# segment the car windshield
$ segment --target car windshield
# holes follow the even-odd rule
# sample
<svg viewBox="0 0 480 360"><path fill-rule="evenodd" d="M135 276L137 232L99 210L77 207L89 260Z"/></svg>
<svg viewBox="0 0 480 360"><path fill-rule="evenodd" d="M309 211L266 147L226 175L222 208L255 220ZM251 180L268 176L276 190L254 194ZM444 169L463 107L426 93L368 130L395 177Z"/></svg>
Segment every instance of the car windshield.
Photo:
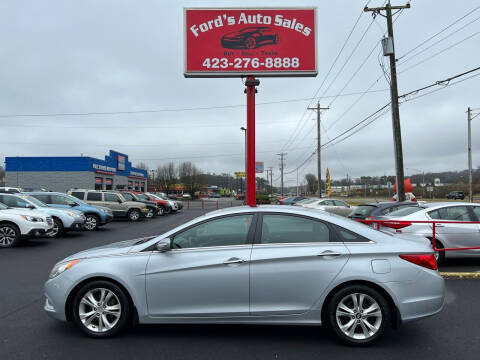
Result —
<svg viewBox="0 0 480 360"><path fill-rule="evenodd" d="M138 194L137 197L138 199L143 200L147 200L147 201L149 200L147 196L143 194Z"/></svg>
<svg viewBox="0 0 480 360"><path fill-rule="evenodd" d="M47 207L48 205L39 200L34 197L29 195L24 195L26 196L21 196L25 199L37 206L42 207Z"/></svg>
<svg viewBox="0 0 480 360"><path fill-rule="evenodd" d="M313 203L316 201L318 201L318 199L306 198L308 199L304 199L298 202L297 203L297 204L302 205Z"/></svg>
<svg viewBox="0 0 480 360"><path fill-rule="evenodd" d="M393 211L388 214L388 216L392 216L397 217L406 216L414 213L419 211L423 209L422 207L418 206L407 206L409 207L404 207L397 210Z"/></svg>
<svg viewBox="0 0 480 360"><path fill-rule="evenodd" d="M76 203L80 205L88 206L88 204L77 198L71 195L68 195L68 200L69 200Z"/></svg>
<svg viewBox="0 0 480 360"><path fill-rule="evenodd" d="M153 194L149 193L148 195L157 200L166 200L166 199L159 195L155 194Z"/></svg>

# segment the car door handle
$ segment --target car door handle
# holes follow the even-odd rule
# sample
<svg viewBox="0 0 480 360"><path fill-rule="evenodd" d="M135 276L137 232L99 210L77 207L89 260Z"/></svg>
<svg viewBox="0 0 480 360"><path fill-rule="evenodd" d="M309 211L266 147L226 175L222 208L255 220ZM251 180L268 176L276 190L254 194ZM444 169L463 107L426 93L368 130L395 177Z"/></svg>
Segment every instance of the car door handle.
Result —
<svg viewBox="0 0 480 360"><path fill-rule="evenodd" d="M330 257L328 256L335 257L340 256L343 254L341 253L335 252L327 250L328 251L325 251L317 255L317 256L324 257Z"/></svg>
<svg viewBox="0 0 480 360"><path fill-rule="evenodd" d="M228 264L243 263L248 262L246 261L248 260L244 259L234 257L232 258L231 258L223 262L223 264L227 264L228 266Z"/></svg>

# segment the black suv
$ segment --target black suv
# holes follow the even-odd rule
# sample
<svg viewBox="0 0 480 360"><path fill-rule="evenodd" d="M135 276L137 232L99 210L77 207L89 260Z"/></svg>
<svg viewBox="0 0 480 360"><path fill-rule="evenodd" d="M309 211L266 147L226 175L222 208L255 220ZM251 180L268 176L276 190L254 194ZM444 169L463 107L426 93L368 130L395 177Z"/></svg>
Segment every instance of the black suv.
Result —
<svg viewBox="0 0 480 360"><path fill-rule="evenodd" d="M449 199L458 200L456 199L463 200L464 200L465 196L464 192L462 191L452 191L446 195L446 198Z"/></svg>

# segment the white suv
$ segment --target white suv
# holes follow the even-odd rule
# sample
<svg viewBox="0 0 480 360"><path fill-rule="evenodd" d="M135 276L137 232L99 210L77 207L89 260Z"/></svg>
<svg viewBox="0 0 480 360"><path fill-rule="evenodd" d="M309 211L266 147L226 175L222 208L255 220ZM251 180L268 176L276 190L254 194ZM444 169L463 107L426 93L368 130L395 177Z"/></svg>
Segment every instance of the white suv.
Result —
<svg viewBox="0 0 480 360"><path fill-rule="evenodd" d="M37 236L42 235L52 230L54 224L52 218L44 213L37 211L26 209L12 209L0 203L0 248L12 247L17 245L22 237Z"/></svg>

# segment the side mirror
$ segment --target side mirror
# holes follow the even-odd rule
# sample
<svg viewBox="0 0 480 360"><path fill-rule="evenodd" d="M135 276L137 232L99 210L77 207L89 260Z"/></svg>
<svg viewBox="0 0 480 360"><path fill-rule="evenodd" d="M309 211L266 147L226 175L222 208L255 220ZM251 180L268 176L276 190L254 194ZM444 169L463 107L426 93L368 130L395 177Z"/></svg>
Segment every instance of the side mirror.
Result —
<svg viewBox="0 0 480 360"><path fill-rule="evenodd" d="M37 208L33 205L29 204L25 207L32 210Z"/></svg>
<svg viewBox="0 0 480 360"><path fill-rule="evenodd" d="M67 204L71 207L73 207L78 206L78 204L74 202L70 202Z"/></svg>
<svg viewBox="0 0 480 360"><path fill-rule="evenodd" d="M118 203L122 203L123 201L121 199L117 199Z"/></svg>
<svg viewBox="0 0 480 360"><path fill-rule="evenodd" d="M156 248L158 252L166 252L171 250L171 242L170 238L166 238L161 240L156 244Z"/></svg>

